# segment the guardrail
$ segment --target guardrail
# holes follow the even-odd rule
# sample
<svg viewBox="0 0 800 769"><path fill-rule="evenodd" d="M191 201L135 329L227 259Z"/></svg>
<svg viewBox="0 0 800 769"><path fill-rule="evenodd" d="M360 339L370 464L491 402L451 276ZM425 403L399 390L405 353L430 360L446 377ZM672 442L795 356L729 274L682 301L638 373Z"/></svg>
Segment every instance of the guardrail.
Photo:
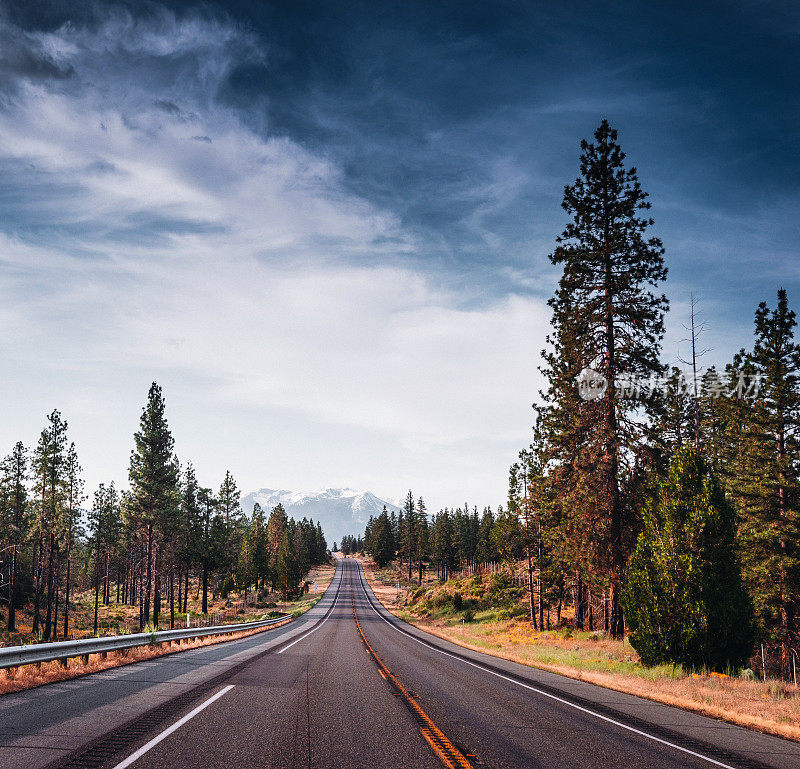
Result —
<svg viewBox="0 0 800 769"><path fill-rule="evenodd" d="M85 638L67 641L6 647L0 648L0 669L60 660L65 663L69 658L82 657L87 661L90 654L106 654L110 651L117 651L144 646L166 643L179 642L205 636L227 634L265 627L290 619L293 615L282 615L275 618L242 623L122 635L101 637Z"/></svg>

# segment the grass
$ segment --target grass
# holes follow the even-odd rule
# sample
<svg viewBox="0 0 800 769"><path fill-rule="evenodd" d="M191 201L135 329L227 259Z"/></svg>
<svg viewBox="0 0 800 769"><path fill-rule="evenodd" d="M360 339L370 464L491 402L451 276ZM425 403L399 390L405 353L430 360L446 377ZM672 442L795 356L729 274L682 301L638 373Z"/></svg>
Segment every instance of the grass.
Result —
<svg viewBox="0 0 800 769"><path fill-rule="evenodd" d="M244 622L259 619L268 611L298 615L312 607L308 603L320 598L331 582L334 567L326 565L313 568L306 579L311 583L311 590L297 601L285 602L276 594L265 595L254 605L248 605L246 612L241 609L243 594L238 591L232 591L225 597L208 593L208 612L203 615L196 578L191 581L187 607L192 624L209 620L220 624ZM100 635L126 634L139 631L139 611L137 606L130 606L114 602L116 590L112 584L112 602L107 606L100 604L98 612L98 629ZM77 591L70 603L70 638L74 639L93 636L94 595L92 590ZM27 606L17 611L17 632L9 634L3 625L0 631L0 645L19 645L41 641L32 631L32 606ZM163 599L159 625L162 629L169 628L170 618L168 605ZM175 627L186 627L186 613L175 612ZM63 626L63 602L59 607L59 634ZM249 592L248 599L252 601L253 593ZM53 640L64 640L60 634L58 638ZM317 590L312 589L316 582Z"/></svg>
<svg viewBox="0 0 800 769"><path fill-rule="evenodd" d="M627 640L615 640L600 632L578 631L566 624L546 631L534 631L529 622L523 596L500 589L493 590L489 579L468 578L450 581L441 585L432 581L418 585L406 582L398 595L396 584L399 575L391 569L377 571L369 561L364 563L367 577L376 595L389 610L401 619L437 636L478 651L678 707L800 742L800 689L784 681L751 679L747 674L740 676L703 671L688 671L677 665L644 666Z"/></svg>
<svg viewBox="0 0 800 769"><path fill-rule="evenodd" d="M143 647L110 653L104 658L99 655L91 655L87 664L79 658L69 659L65 668L60 662L45 663L0 671L0 695L61 681L103 670L190 649L245 637L280 627L284 622L265 628L200 638L178 646L167 644ZM228 622L243 622L262 618L274 613L284 613L296 618L309 610L319 601L332 580L334 567L328 565L314 568L307 578L311 583L311 590L296 601L279 603L268 599L262 606L251 607L247 613L241 612L229 618ZM99 610L101 635L119 633L127 626L138 632L138 612L137 608L113 604ZM91 636L92 622L87 622L87 614L93 621L93 603L86 607L86 595L93 601L93 594L87 592L76 596L74 618L75 638ZM194 623L198 617L211 618L235 605L241 598L232 592L227 599L219 598L209 604L209 614L202 615L192 609L195 604L194 593L190 591L189 608ZM36 640L30 630L31 615L23 610L18 615L20 632L10 635L6 632L3 639L8 644L30 643ZM185 614L176 614L176 627L185 627ZM169 627L169 615L162 615L162 626ZM151 632L153 628L148 624L144 632Z"/></svg>

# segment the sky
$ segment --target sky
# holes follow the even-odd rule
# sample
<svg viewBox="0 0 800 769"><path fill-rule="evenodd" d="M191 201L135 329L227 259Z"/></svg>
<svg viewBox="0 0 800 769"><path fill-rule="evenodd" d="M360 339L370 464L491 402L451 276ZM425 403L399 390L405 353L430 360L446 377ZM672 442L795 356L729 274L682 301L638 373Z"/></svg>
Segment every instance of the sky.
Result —
<svg viewBox="0 0 800 769"><path fill-rule="evenodd" d="M579 144L607 117L652 201L653 232L665 242L670 307L662 358L668 364L685 358L689 300L694 293L704 326L702 366L724 364L735 350L752 345L753 310L784 286L795 309L799 307L800 6L793 2L373 2L0 2L0 451L36 442L47 413L57 407L68 421L90 493L101 481L125 485L132 438L152 380L162 386L179 459L193 461L202 484L217 486L229 468L245 492L262 487L302 490L347 486L397 499L410 487L434 509L464 503L495 506L505 501L508 467L531 438L532 405L543 382L538 369L551 315L546 303L559 277L547 258L567 220L560 206L563 189L578 173Z"/></svg>

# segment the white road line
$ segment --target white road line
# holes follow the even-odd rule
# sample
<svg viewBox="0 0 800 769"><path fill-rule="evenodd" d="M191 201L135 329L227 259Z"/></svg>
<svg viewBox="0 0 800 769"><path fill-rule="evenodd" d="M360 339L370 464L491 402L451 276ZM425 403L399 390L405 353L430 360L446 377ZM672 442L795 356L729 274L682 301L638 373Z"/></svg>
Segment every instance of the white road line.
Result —
<svg viewBox="0 0 800 769"><path fill-rule="evenodd" d="M234 688L234 685L229 685L224 688L203 702L194 709L147 743L130 756L113 767L113 769L124 769L131 765L163 740L215 701Z"/></svg>
<svg viewBox="0 0 800 769"><path fill-rule="evenodd" d="M340 585L337 588L337 594L329 614L318 624L309 631L298 638L277 652L279 654L284 652L299 642L303 640L321 627L333 613L333 610L337 604L340 592ZM340 579L340 583L341 585L341 577Z"/></svg>
<svg viewBox="0 0 800 769"><path fill-rule="evenodd" d="M732 766L718 761L704 755L652 735L557 696L494 671L434 646L401 629L381 615L369 599L364 584L366 580L362 572L362 568L359 563L360 583L368 603L377 616L396 631L430 649L482 671L556 701L599 719L666 746L670 747L724 769L737 769Z"/></svg>

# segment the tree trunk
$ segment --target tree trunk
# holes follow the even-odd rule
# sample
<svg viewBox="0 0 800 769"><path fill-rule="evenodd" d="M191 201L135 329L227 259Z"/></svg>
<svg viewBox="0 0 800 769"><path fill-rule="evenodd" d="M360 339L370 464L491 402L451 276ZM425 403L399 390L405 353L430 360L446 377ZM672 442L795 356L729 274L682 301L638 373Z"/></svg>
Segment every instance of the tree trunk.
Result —
<svg viewBox="0 0 800 769"><path fill-rule="evenodd" d="M147 528L146 570L146 580L144 590L144 600L143 609L141 613L145 619L143 621L149 621L150 611L150 595L152 575L152 545L153 531L152 523L148 523ZM143 627L142 621L140 620L141 627Z"/></svg>
<svg viewBox="0 0 800 769"><path fill-rule="evenodd" d="M584 626L584 587L582 577L579 571L576 575L575 594L575 624L577 629L583 630Z"/></svg>
<svg viewBox="0 0 800 769"><path fill-rule="evenodd" d="M61 559L59 556L56 561L54 584L54 596L53 629L52 634L55 641L58 637L59 611L59 591L60 585Z"/></svg>
<svg viewBox="0 0 800 769"><path fill-rule="evenodd" d="M95 587L94 614L94 619L93 632L96 637L98 634L98 616L100 584L99 561L99 553L97 553L95 557L95 573L94 577Z"/></svg>
<svg viewBox="0 0 800 769"><path fill-rule="evenodd" d="M54 586L54 576L55 536L52 532L50 536L47 573L47 604L43 640L46 642L50 640L52 629L53 590Z"/></svg>
<svg viewBox="0 0 800 769"><path fill-rule="evenodd" d="M104 591L103 602L105 606L108 606L110 599L110 550L106 554L106 560L104 582Z"/></svg>
<svg viewBox="0 0 800 769"><path fill-rule="evenodd" d="M69 613L71 569L71 554L72 536L71 532L67 539L66 562L66 578L65 591L64 608L63 631L63 639L68 641L69 623Z"/></svg>
<svg viewBox="0 0 800 769"><path fill-rule="evenodd" d="M604 324L606 335L605 368L604 373L607 384L604 400L606 409L605 442L605 450L608 467L605 483L611 536L610 544L612 561L611 576L611 636L620 639L623 635L623 621L620 603L621 583L624 570L624 559L622 537L621 504L619 489L619 455L615 381L616 371L616 359L612 270L610 248L610 213L606 212L606 222L604 228L605 265L604 286Z"/></svg>
<svg viewBox="0 0 800 769"><path fill-rule="evenodd" d="M34 609L32 631L35 635L38 632L40 624L40 602L41 580L41 559L42 537L41 530L34 544L34 553L33 557L35 576Z"/></svg>
<svg viewBox="0 0 800 769"><path fill-rule="evenodd" d="M205 614L208 612L208 603L207 599L208 585L208 570L207 565L203 562L202 571L202 613Z"/></svg>
<svg viewBox="0 0 800 769"><path fill-rule="evenodd" d="M154 588L153 611L153 625L155 629L158 629L161 606L161 581L162 577L157 563L154 569Z"/></svg>
<svg viewBox="0 0 800 769"><path fill-rule="evenodd" d="M16 586L15 583L17 556L17 545L11 546L11 558L9 571L8 594L8 616L7 629L9 633L15 632L15 590Z"/></svg>
<svg viewBox="0 0 800 769"><path fill-rule="evenodd" d="M170 615L170 628L174 630L175 624L175 606L174 583L174 562L171 560L169 579L170 584L169 589Z"/></svg>
<svg viewBox="0 0 800 769"><path fill-rule="evenodd" d="M530 545L526 545L527 569L529 601L529 611L531 624L534 629L537 629L537 621L534 597L533 572L533 565Z"/></svg>

